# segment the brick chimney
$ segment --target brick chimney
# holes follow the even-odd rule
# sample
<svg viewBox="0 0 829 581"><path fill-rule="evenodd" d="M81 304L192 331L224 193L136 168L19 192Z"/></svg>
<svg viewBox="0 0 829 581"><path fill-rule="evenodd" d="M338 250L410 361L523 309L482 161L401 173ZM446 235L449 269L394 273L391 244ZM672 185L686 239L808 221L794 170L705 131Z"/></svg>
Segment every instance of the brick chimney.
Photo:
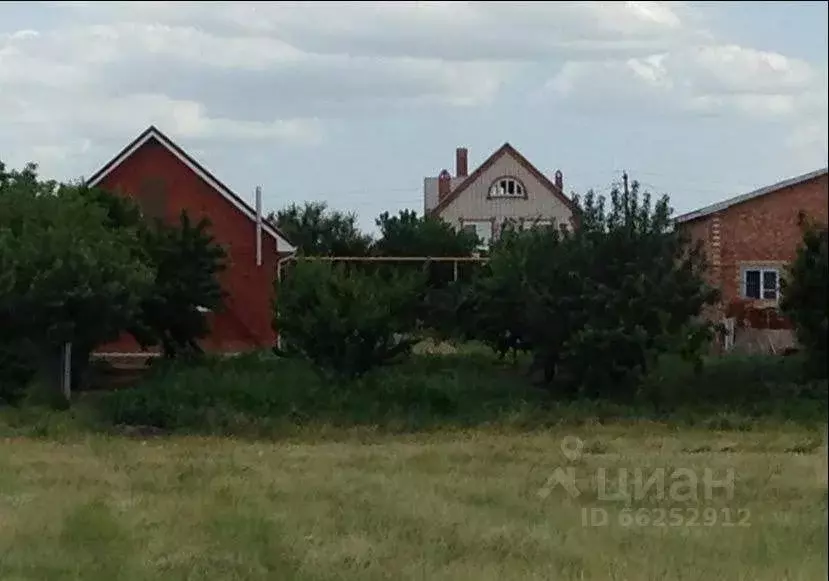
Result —
<svg viewBox="0 0 829 581"><path fill-rule="evenodd" d="M438 197L439 201L444 199L451 191L451 176L447 169L443 169L440 173L438 177Z"/></svg>
<svg viewBox="0 0 829 581"><path fill-rule="evenodd" d="M557 170L554 175L554 183L557 188L563 193L563 175L561 171Z"/></svg>
<svg viewBox="0 0 829 581"><path fill-rule="evenodd" d="M456 177L468 177L468 150L462 147L456 148Z"/></svg>

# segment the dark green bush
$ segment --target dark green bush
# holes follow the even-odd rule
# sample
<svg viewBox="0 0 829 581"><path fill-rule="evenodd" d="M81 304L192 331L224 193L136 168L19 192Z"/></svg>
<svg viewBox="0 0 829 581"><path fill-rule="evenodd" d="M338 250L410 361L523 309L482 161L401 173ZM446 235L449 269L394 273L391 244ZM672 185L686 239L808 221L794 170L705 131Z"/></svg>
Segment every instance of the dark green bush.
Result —
<svg viewBox="0 0 829 581"><path fill-rule="evenodd" d="M827 377L827 335L829 335L829 231L826 226L819 227L809 226L804 229L803 240L796 257L790 267L789 277L783 280L783 298L781 302L781 309L794 323L798 340L808 356L807 362L810 373L818 377Z"/></svg>
<svg viewBox="0 0 829 581"><path fill-rule="evenodd" d="M381 366L409 352L417 340L413 335L416 329L417 310L426 289L422 278L415 273L402 274L392 270L367 271L344 264L303 261L295 265L277 289L278 305L275 324L284 341L286 353L297 354L313 362L320 368L341 377L357 377L376 367Z"/></svg>
<svg viewBox="0 0 829 581"><path fill-rule="evenodd" d="M531 427L568 423L650 419L743 429L761 418L823 423L828 409L826 382L804 382L801 364L794 358L761 356L708 359L701 369L677 355L664 355L642 380L636 400L622 404L604 399L564 401L531 386L525 368L498 360L493 354L479 350L450 355L415 355L400 364L376 369L356 379L331 381L322 378L308 362L272 356L250 355L223 360L207 359L200 364L166 363L157 366L139 386L98 395L97 405L103 422L205 433L267 435L302 426L377 427L387 430L416 430L491 425Z"/></svg>
<svg viewBox="0 0 829 581"><path fill-rule="evenodd" d="M544 393L527 386L512 367L495 362L491 356L474 354L455 356L417 356L399 365L378 369L350 381L324 380L307 362L276 357L246 356L219 361L208 359L198 366L179 363L158 366L139 386L101 395L98 405L107 423L226 433L283 425L323 424L337 426L372 425L403 429L411 429L496 422L538 413L545 398Z"/></svg>
<svg viewBox="0 0 829 581"><path fill-rule="evenodd" d="M775 415L784 417L821 419L829 409L826 381L812 380L805 374L802 358L796 356L750 355L731 355L706 359L701 367L674 353L663 355L641 382L638 395L641 402L649 402L664 413L690 407L705 413L721 413L733 411L748 415Z"/></svg>
<svg viewBox="0 0 829 581"><path fill-rule="evenodd" d="M26 388L35 376L36 370L28 359L18 346L7 343L0 343L0 406L5 404L12 405L16 404L24 397Z"/></svg>
<svg viewBox="0 0 829 581"><path fill-rule="evenodd" d="M506 231L492 250L487 274L481 276L460 315L469 317L468 335L484 341L498 351L525 350L532 352L535 367L556 392L572 396L599 398L631 398L640 379L661 353L680 350L693 357L706 333L705 325L693 323L704 305L713 301L716 294L703 283L704 260L699 245L691 246L680 231L672 229L667 196L652 204L649 194L640 195L636 182L629 190L613 189L609 200L589 194L579 204L579 228L565 232L554 226L527 232Z"/></svg>

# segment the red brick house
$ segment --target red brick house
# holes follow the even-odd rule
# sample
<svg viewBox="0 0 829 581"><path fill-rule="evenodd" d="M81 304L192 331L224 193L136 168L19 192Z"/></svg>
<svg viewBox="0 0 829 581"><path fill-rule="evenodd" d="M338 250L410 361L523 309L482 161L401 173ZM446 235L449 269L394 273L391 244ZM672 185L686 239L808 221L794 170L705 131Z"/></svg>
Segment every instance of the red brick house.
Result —
<svg viewBox="0 0 829 581"><path fill-rule="evenodd" d="M219 279L226 294L224 309L209 314L211 333L200 343L207 352L229 353L272 346L277 338L272 328L273 280L279 257L295 250L286 238L258 212L221 182L154 126L150 126L89 179L87 183L136 200L145 214L176 223L182 210L186 210L194 222L207 217L212 223L211 231L217 242L223 246L227 254L226 268ZM119 340L98 349L98 354L140 354L142 349L131 336L125 334Z"/></svg>
<svg viewBox="0 0 829 581"><path fill-rule="evenodd" d="M685 214L676 218L677 227L685 229L694 240L702 240L708 258L710 283L721 290L722 300L716 311L715 317L733 317L737 305L747 305L755 310L765 309L772 314L780 298L780 278L785 275L785 268L794 258L802 237L801 223L803 218L826 224L829 211L829 187L827 183L827 167L764 187ZM768 327L787 326L784 322L769 321Z"/></svg>

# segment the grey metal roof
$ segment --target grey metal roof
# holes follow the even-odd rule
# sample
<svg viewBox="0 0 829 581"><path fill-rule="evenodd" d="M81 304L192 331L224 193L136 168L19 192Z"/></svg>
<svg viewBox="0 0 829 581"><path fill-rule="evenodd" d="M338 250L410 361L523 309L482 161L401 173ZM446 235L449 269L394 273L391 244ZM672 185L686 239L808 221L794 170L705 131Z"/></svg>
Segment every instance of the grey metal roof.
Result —
<svg viewBox="0 0 829 581"><path fill-rule="evenodd" d="M733 197L679 216L675 218L675 222L680 223L691 221L720 211L737 204L810 180L816 178L829 172L829 167L825 167L820 169L784 180L774 184L743 194Z"/></svg>

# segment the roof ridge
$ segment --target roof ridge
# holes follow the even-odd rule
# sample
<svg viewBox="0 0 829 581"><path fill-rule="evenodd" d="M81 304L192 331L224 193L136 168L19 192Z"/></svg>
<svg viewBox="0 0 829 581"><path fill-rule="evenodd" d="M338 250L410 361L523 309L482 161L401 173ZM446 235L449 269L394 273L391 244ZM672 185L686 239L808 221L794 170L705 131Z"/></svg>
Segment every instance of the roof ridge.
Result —
<svg viewBox="0 0 829 581"><path fill-rule="evenodd" d="M680 223L691 221L720 211L741 203L811 180L829 172L829 166L781 180L770 185L764 186L748 192L734 196L677 216L673 221Z"/></svg>
<svg viewBox="0 0 829 581"><path fill-rule="evenodd" d="M572 212L576 212L574 202L567 196L542 172L535 167L529 160L506 140L502 145L491 154L472 172L434 207L428 212L433 215L438 215L456 199L464 191L503 155L509 153L515 157L517 162L523 166L557 198L567 206Z"/></svg>

